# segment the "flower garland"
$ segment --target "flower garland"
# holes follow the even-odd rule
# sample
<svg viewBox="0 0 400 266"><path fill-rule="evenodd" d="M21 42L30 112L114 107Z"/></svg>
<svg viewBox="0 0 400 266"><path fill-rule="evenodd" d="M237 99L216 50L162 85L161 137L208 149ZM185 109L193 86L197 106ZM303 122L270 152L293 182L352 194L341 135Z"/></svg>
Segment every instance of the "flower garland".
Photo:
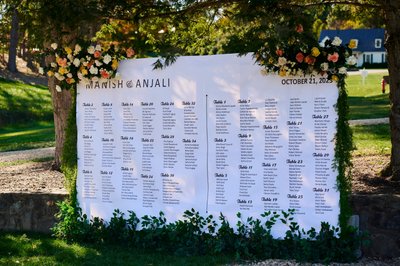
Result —
<svg viewBox="0 0 400 266"><path fill-rule="evenodd" d="M267 73L276 73L283 77L288 76L320 75L325 76L331 80L337 81L343 78L347 75L347 67L350 66L355 65L357 61L356 57L352 55L351 44L347 45L342 45L342 40L338 37L336 37L332 40L327 40L324 47L318 47L314 46L306 47L302 47L288 44L279 46L274 52L269 49L264 47L258 50L255 54L255 59L260 65L264 66Z"/></svg>
<svg viewBox="0 0 400 266"><path fill-rule="evenodd" d="M82 46L77 44L72 48L67 46L62 48L56 43L51 44L51 48L45 51L45 55L52 55L54 59L48 67L39 69L40 74L45 74L50 77L54 77L57 81L56 90L60 92L64 89L68 89L72 88L80 81L87 81L89 80L96 81L100 79L108 79L118 77L117 69L120 60L131 58L135 55L135 51L131 48L124 50L120 50L112 44L107 50L99 44L95 45Z"/></svg>

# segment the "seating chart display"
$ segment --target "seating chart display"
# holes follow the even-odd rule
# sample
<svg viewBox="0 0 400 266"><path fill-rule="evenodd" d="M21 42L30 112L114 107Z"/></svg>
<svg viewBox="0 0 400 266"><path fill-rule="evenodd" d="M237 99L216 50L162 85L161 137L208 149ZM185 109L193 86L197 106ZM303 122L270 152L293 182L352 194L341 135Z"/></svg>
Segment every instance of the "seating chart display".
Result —
<svg viewBox="0 0 400 266"><path fill-rule="evenodd" d="M251 56L217 55L179 57L175 63L162 70L153 70L153 64L157 59L140 59L121 61L119 69L120 79L94 81L79 84L77 100L78 154L78 176L77 180L78 200L83 213L109 220L115 208L126 213L133 211L140 217L147 215L157 215L161 210L171 222L182 218L183 211L194 208L203 215L213 214L216 218L222 212L233 225L237 222L236 214L240 212L244 218L250 216L257 218L265 211L295 210L295 218L302 228L319 227L322 220L337 226L339 211L339 193L336 188L336 171L333 167L337 114L335 108L338 96L337 85L321 76L282 77L263 73L262 67L255 64ZM288 228L282 225L275 228L273 234L280 237Z"/></svg>

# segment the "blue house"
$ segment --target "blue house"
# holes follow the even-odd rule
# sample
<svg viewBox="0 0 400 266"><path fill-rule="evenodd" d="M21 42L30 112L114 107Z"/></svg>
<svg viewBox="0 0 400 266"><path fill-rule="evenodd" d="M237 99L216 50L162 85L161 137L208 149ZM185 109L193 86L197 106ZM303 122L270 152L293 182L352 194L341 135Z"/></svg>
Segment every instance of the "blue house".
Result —
<svg viewBox="0 0 400 266"><path fill-rule="evenodd" d="M353 49L353 54L357 59L357 67L361 67L365 63L387 63L386 52L384 45L384 41L385 29L350 29L348 30L322 30L319 40L320 45L323 46L326 40L330 38L332 41L335 36L339 37L343 42L343 44L347 44L352 43L354 47Z"/></svg>

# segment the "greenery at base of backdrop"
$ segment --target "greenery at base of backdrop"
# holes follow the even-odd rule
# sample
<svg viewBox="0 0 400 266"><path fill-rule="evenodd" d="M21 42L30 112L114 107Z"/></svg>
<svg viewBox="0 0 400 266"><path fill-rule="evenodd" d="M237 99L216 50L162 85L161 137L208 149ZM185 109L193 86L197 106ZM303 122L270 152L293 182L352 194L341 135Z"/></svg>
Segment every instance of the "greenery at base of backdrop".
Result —
<svg viewBox="0 0 400 266"><path fill-rule="evenodd" d="M334 227L322 222L320 231L311 230L306 232L298 226L293 217L293 210L279 213L267 212L261 215L265 221L248 217L244 222L238 213L237 232L231 227L221 213L218 224L212 216L202 217L194 210L185 212L183 220L168 224L162 213L157 217L144 216L140 219L132 212L126 217L116 209L113 218L108 222L95 217L90 218L81 212L77 200L76 180L77 176L77 133L75 111L75 102L70 113L67 135L63 157L63 166L70 199L59 204L58 222L53 229L55 235L70 241L108 242L127 243L135 246L189 255L200 254L211 254L231 252L243 258L286 258L311 261L350 261L354 259L356 249L359 245L362 238L348 223L351 212L348 200L351 188L351 151L353 147L351 130L348 123L348 107L345 81L346 67L355 63L355 59L351 54L351 43L344 45L338 37L327 41L324 47L308 46L299 42L277 45L275 51L264 47L254 53L255 61L265 68L266 73L288 76L320 75L337 82L339 93L336 109L338 113L337 128L335 139L335 158L333 166L337 169L337 188L340 193L340 204L339 227ZM57 90L72 89L76 101L76 84L79 80L109 78L117 76L116 67L119 59L134 57L134 50L130 48L119 53L117 48L111 46L105 49L99 45L77 46L73 48L61 48L56 45L52 45L54 61L46 70L48 75L54 76L59 86ZM289 226L284 239L274 239L271 234L271 229L276 222L281 222ZM174 57L163 61L158 60L155 67L162 67L174 62ZM139 223L141 228L137 230Z"/></svg>

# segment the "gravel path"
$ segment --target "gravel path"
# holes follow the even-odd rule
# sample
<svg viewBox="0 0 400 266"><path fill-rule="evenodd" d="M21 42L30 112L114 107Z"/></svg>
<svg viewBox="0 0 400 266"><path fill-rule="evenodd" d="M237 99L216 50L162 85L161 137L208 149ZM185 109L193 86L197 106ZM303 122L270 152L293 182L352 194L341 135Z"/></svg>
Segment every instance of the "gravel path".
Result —
<svg viewBox="0 0 400 266"><path fill-rule="evenodd" d="M27 150L15 151L4 152L0 152L0 163L3 162L24 161L28 161L30 160L43 158L54 157L55 148L54 147L50 147L48 148L44 148Z"/></svg>

